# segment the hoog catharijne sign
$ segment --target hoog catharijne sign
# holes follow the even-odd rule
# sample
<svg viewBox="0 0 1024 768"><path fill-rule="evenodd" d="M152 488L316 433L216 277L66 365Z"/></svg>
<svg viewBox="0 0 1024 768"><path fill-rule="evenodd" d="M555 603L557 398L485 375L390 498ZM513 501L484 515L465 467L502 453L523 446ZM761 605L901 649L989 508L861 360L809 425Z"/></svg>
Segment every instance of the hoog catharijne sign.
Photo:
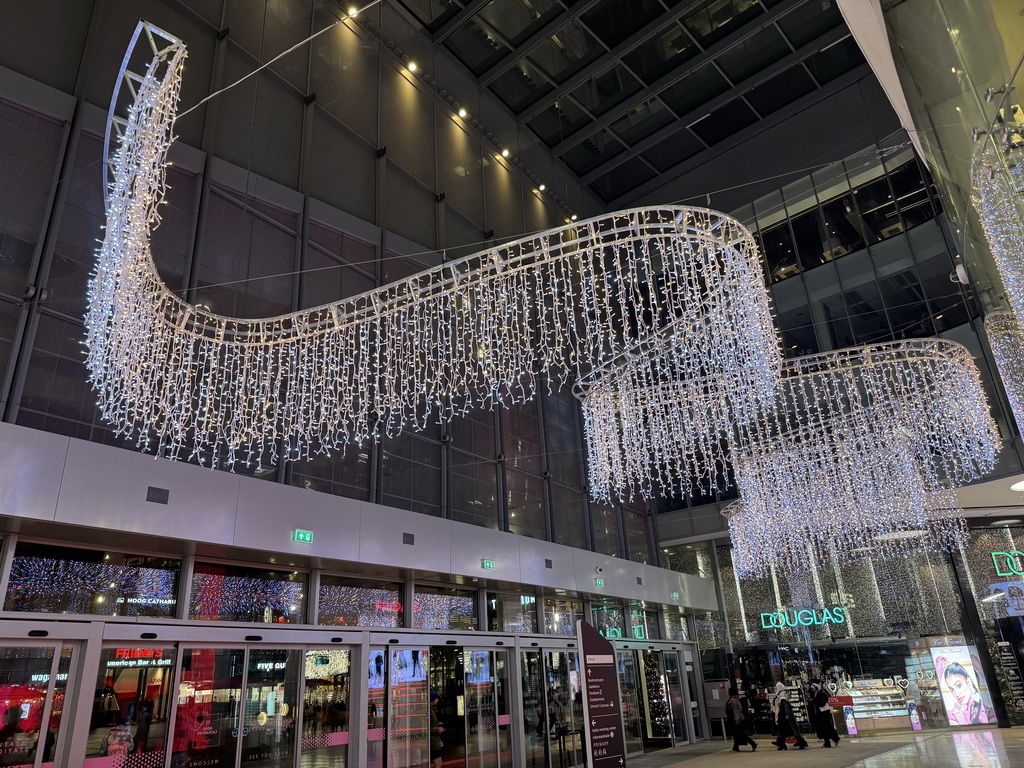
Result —
<svg viewBox="0 0 1024 768"><path fill-rule="evenodd" d="M577 622L577 633L580 642L584 680L582 685L588 768L622 768L625 764L625 748L622 728L621 703L618 686L618 679L614 647L591 624L581 620Z"/></svg>

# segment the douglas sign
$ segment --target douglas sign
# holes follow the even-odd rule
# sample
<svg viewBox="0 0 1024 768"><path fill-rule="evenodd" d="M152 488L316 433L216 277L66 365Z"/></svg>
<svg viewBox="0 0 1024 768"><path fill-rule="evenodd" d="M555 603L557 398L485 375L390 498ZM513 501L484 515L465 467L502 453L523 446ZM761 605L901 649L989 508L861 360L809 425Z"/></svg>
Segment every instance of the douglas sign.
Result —
<svg viewBox="0 0 1024 768"><path fill-rule="evenodd" d="M775 612L761 613L761 626L765 629L783 629L788 627L809 626L817 626L827 624L842 624L846 622L846 608L839 606L830 608L797 610L793 609Z"/></svg>

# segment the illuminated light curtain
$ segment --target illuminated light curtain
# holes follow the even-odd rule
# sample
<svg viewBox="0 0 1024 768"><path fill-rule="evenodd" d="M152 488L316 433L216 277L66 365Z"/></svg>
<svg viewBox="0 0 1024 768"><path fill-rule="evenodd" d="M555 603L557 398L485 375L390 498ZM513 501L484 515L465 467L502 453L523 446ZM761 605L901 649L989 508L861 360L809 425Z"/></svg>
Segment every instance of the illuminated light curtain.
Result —
<svg viewBox="0 0 1024 768"><path fill-rule="evenodd" d="M675 383L704 382L691 397L694 422L645 447L646 459L662 464L665 449L683 477L697 476L722 450L706 436L730 433L739 414L772 394L781 357L754 239L737 221L710 210L682 207L624 211L535 235L423 272L347 300L261 321L223 317L184 302L168 291L153 267L149 234L164 194L165 168L186 52L182 42L143 23L125 62L137 60L136 42L160 38L142 75L131 77L128 63L121 74L131 80L131 104L126 118L118 117L125 87L116 92L107 129L120 136L107 196L107 228L90 290L87 323L87 362L103 415L121 435L168 457L274 463L282 446L286 459L302 459L461 414L466 409L533 398L541 373L555 383L574 383L640 344L658 349L659 374ZM630 390L648 380L628 368L617 388L637 402L645 392Z"/></svg>
<svg viewBox="0 0 1024 768"><path fill-rule="evenodd" d="M844 350L786 361L775 402L741 428L732 457L741 500L727 508L736 566L741 576L764 575L772 565L799 573L807 570L815 559L853 559L872 550L879 541L907 538L944 549L960 545L965 527L952 490L983 475L994 467L999 440L976 366L967 350L954 342L925 338Z"/></svg>
<svg viewBox="0 0 1024 768"><path fill-rule="evenodd" d="M988 136L977 146L972 157L971 178L971 200L977 212L1000 277L1006 290L1006 298L1018 320L1024 319L1024 261L1020 247L1024 241L1024 201L1021 196L1024 192L1024 147L1020 134L1008 131L1005 136Z"/></svg>
<svg viewBox="0 0 1024 768"><path fill-rule="evenodd" d="M993 312L985 316L985 328L996 365L1015 419L1020 429L1024 429L1024 334L1019 323L1011 312Z"/></svg>

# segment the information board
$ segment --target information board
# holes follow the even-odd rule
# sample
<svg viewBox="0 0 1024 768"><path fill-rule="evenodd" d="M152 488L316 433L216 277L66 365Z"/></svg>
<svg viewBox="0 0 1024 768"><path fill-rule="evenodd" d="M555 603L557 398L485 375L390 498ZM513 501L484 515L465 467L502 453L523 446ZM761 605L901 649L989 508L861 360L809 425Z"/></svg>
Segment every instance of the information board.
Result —
<svg viewBox="0 0 1024 768"><path fill-rule="evenodd" d="M577 634L580 642L584 683L582 687L588 768L622 768L625 764L625 747L622 729L622 719L615 651L612 645L590 623L580 620L577 624Z"/></svg>

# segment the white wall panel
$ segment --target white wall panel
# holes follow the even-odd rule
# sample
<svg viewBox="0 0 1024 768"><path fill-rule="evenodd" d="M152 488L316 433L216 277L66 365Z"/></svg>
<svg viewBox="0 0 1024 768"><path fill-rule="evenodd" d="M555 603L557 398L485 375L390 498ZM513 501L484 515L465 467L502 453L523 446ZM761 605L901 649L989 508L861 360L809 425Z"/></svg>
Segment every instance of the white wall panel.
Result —
<svg viewBox="0 0 1024 768"><path fill-rule="evenodd" d="M236 546L298 555L356 561L359 557L360 526L361 520L360 502L350 499L240 476L237 518L235 522L234 542ZM313 543L293 542L293 532L296 528L314 531Z"/></svg>
<svg viewBox="0 0 1024 768"><path fill-rule="evenodd" d="M359 560L363 562L445 573L449 572L451 564L451 521L440 519L417 513L360 501L362 514ZM414 545L403 544L404 533L413 534L415 541Z"/></svg>
<svg viewBox="0 0 1024 768"><path fill-rule="evenodd" d="M474 577L517 582L521 580L521 574L518 536L513 534L464 523L452 522L450 526L451 534L451 573ZM484 570L481 564L481 560L491 560L495 565L494 570Z"/></svg>
<svg viewBox="0 0 1024 768"><path fill-rule="evenodd" d="M53 520L56 513L61 474L68 450L69 438L9 424L0 424L0 514L13 517Z"/></svg>
<svg viewBox="0 0 1024 768"><path fill-rule="evenodd" d="M520 569L523 583L547 587L575 590L576 585L571 548L529 537L519 537L519 547ZM545 560L551 560L552 568L548 569L545 564Z"/></svg>
<svg viewBox="0 0 1024 768"><path fill-rule="evenodd" d="M122 449L72 440L68 453L55 520L59 522L212 543L232 544L239 480L238 476L191 465L177 463ZM147 491L150 486L170 491L167 505L147 501Z"/></svg>

